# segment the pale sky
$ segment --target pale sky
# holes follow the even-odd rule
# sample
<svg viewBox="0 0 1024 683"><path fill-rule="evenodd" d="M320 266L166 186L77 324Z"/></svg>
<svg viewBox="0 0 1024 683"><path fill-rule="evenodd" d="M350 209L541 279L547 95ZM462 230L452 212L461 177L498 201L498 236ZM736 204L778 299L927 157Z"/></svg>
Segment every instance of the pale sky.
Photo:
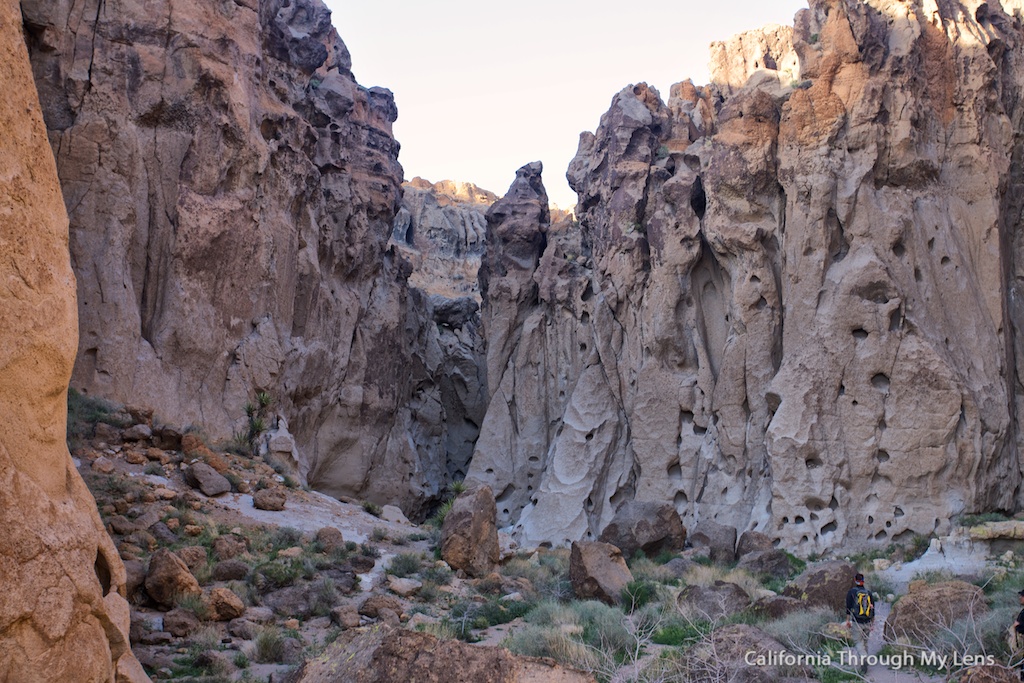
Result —
<svg viewBox="0 0 1024 683"><path fill-rule="evenodd" d="M806 5L806 0L672 0L570 2L565 0L520 0L510 3L434 1L326 0L334 23L352 55L353 72L360 85L388 87L394 94L400 115L393 130L402 147L399 159L407 180L419 175L433 182L443 179L468 181L503 196L521 165L537 160L544 162L544 181L550 200L564 207L575 206L576 196L565 181L565 172L576 151L580 131L594 131L615 94L625 86L642 81L656 87L666 101L670 84L691 78L697 84L707 83L708 43L770 23L791 25L795 12Z"/></svg>

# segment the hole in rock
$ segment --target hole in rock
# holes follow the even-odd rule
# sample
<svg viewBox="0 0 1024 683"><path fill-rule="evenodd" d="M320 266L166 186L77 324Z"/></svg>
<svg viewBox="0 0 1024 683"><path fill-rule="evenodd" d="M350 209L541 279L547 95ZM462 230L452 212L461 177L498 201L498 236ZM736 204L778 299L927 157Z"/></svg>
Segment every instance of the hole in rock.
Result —
<svg viewBox="0 0 1024 683"><path fill-rule="evenodd" d="M593 431L586 433L585 440L588 442L592 441L594 437L594 433Z"/></svg>
<svg viewBox="0 0 1024 683"><path fill-rule="evenodd" d="M922 276L921 272L919 268L915 267L914 271L914 275L915 281L919 282L922 280Z"/></svg>
<svg viewBox="0 0 1024 683"><path fill-rule="evenodd" d="M837 500L834 495L831 499L828 507L833 511L837 510L839 506Z"/></svg>
<svg viewBox="0 0 1024 683"><path fill-rule="evenodd" d="M758 310L762 310L767 307L768 303L767 301L764 297L760 297L759 301L757 303L756 307Z"/></svg>
<svg viewBox="0 0 1024 683"><path fill-rule="evenodd" d="M892 250L895 256L902 257L905 253L905 248L902 242L898 242L893 245Z"/></svg>
<svg viewBox="0 0 1024 683"><path fill-rule="evenodd" d="M682 475L681 466L678 464L674 464L668 467L667 473L670 479L678 481L682 479Z"/></svg>
<svg viewBox="0 0 1024 683"><path fill-rule="evenodd" d="M811 497L806 499L805 500L805 505L809 510L817 512L823 510L825 507L824 503L819 499Z"/></svg>
<svg viewBox="0 0 1024 683"><path fill-rule="evenodd" d="M951 261L951 259L947 256L943 256L940 260L940 264L943 265L948 265Z"/></svg>
<svg viewBox="0 0 1024 683"><path fill-rule="evenodd" d="M889 325L889 331L893 332L897 331L902 328L902 316L899 307L890 314Z"/></svg>
<svg viewBox="0 0 1024 683"><path fill-rule="evenodd" d="M869 524L873 524L874 522L874 517L870 515L867 518Z"/></svg>
<svg viewBox="0 0 1024 683"><path fill-rule="evenodd" d="M844 396L846 392L845 384L841 384L838 391L838 396Z"/></svg>
<svg viewBox="0 0 1024 683"><path fill-rule="evenodd" d="M681 506L685 505L689 501L685 493L685 492L680 491L675 494L673 502L677 509Z"/></svg>
<svg viewBox="0 0 1024 683"><path fill-rule="evenodd" d="M494 472L493 468L487 468L485 471L486 474L493 474Z"/></svg>
<svg viewBox="0 0 1024 683"><path fill-rule="evenodd" d="M701 178L698 176L691 188L690 199L690 204L692 209L699 219L703 219L706 209L707 201L705 192Z"/></svg>
<svg viewBox="0 0 1024 683"><path fill-rule="evenodd" d="M101 552L97 550L97 553L94 565L94 570L102 589L102 593L105 597L110 592L111 584L111 578L112 574L108 562Z"/></svg>
<svg viewBox="0 0 1024 683"><path fill-rule="evenodd" d="M897 518L904 516L904 512L901 508L897 506L894 510L894 517Z"/></svg>
<svg viewBox="0 0 1024 683"><path fill-rule="evenodd" d="M885 530L881 530L874 535L874 540L879 541L886 539L888 535Z"/></svg>
<svg viewBox="0 0 1024 683"><path fill-rule="evenodd" d="M594 292L592 285L588 282L582 294L581 299L585 302L589 301L593 298Z"/></svg>
<svg viewBox="0 0 1024 683"><path fill-rule="evenodd" d="M819 458L815 457L811 457L805 461L805 465L807 469L816 469L822 466L822 462Z"/></svg>
<svg viewBox="0 0 1024 683"><path fill-rule="evenodd" d="M892 527L892 522L890 521L886 521L885 526L887 529Z"/></svg>
<svg viewBox="0 0 1024 683"><path fill-rule="evenodd" d="M802 524L806 521L804 517L800 515L799 515L794 518L794 523L798 524Z"/></svg>
<svg viewBox="0 0 1024 683"><path fill-rule="evenodd" d="M809 520L813 522L813 521L817 521L820 517L815 513L810 513L808 516Z"/></svg>
<svg viewBox="0 0 1024 683"><path fill-rule="evenodd" d="M837 522L833 521L821 527L820 534L829 534L834 533L837 529Z"/></svg>
<svg viewBox="0 0 1024 683"><path fill-rule="evenodd" d="M930 238L927 244L927 246L929 250L934 250L935 238L933 237L934 238Z"/></svg>
<svg viewBox="0 0 1024 683"><path fill-rule="evenodd" d="M884 450L879 450L876 454L876 458L879 463L884 463L889 461L890 457L888 453Z"/></svg>
<svg viewBox="0 0 1024 683"><path fill-rule="evenodd" d="M890 386L890 381L888 376L883 373L878 373L871 377L871 384L877 389L884 391L888 391Z"/></svg>
<svg viewBox="0 0 1024 683"><path fill-rule="evenodd" d="M580 319L580 323L585 325L589 323L590 319L590 315L588 312L584 311L581 315Z"/></svg>
<svg viewBox="0 0 1024 683"><path fill-rule="evenodd" d="M869 335L867 331L862 328L857 328L852 331L852 335L855 339L860 340L866 339Z"/></svg>
<svg viewBox="0 0 1024 683"><path fill-rule="evenodd" d="M761 282L760 278L756 275L752 275L749 280L750 283L756 284Z"/></svg>
<svg viewBox="0 0 1024 683"><path fill-rule="evenodd" d="M586 343L580 343L579 347L580 351L584 353L586 352L588 348Z"/></svg>

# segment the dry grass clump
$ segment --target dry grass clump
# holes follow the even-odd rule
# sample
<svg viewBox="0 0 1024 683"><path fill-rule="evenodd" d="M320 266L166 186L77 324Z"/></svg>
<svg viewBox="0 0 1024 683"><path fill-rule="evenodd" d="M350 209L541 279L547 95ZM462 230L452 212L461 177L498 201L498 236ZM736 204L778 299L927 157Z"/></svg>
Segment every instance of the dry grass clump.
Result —
<svg viewBox="0 0 1024 683"><path fill-rule="evenodd" d="M743 569L730 569L714 565L696 565L687 572L684 577L685 584L706 587L714 585L717 580L738 585L749 595L754 597L764 590L763 584L753 575Z"/></svg>

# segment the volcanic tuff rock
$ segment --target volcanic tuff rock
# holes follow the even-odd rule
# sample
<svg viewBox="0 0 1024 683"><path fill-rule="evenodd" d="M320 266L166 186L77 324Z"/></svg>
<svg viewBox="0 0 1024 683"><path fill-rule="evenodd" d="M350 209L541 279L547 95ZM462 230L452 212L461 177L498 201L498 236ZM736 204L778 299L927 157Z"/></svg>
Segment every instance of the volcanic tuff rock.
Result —
<svg viewBox="0 0 1024 683"><path fill-rule="evenodd" d="M0 573L0 679L7 681L149 681L128 645L130 621L124 566L100 519L95 502L75 468L66 445L67 390L77 341L74 278L68 258L68 223L23 40L17 4L6 0L0 3L0 88L5 94L0 103L0 156L4 160L0 192L0 409L6 417L0 427Z"/></svg>
<svg viewBox="0 0 1024 683"><path fill-rule="evenodd" d="M490 403L469 476L497 492L500 525L515 523L521 541L559 543L598 535L625 500L672 501L690 529L700 519L762 532L803 554L840 545L851 547L943 531L961 512L1016 508L1020 502L1019 380L1024 363L1019 330L1024 310L1017 282L1024 269L1021 209L1023 35L1018 11L983 2L813 0L791 29L747 34L717 52L711 86L674 85L667 102L643 83L620 91L594 134L584 133L567 176L579 195L578 224L558 236L518 189L491 207L485 262L503 265L500 277L481 271L484 299ZM797 55L799 77L778 71Z"/></svg>
<svg viewBox="0 0 1024 683"><path fill-rule="evenodd" d="M486 227L485 212L499 197L470 183L445 180L435 183L417 177L402 185L402 203L394 222L392 241L399 252L413 264L413 272L409 280L411 284L429 293L451 298L468 296L478 299L477 275L484 246Z"/></svg>
<svg viewBox="0 0 1024 683"><path fill-rule="evenodd" d="M348 52L330 24L330 14L319 0L246 0L213 4L200 0L59 3L23 0L22 9L37 83L71 221L71 257L78 276L81 332L73 384L88 393L150 408L175 424L201 423L214 438L227 438L244 423L243 407L258 389L270 393L298 443L300 476L322 491L403 504L409 514L436 495L447 479L445 411L451 402L435 380L445 361L426 299L404 285L410 268L386 246L398 206L402 173L391 128L397 113L390 91L356 84Z"/></svg>

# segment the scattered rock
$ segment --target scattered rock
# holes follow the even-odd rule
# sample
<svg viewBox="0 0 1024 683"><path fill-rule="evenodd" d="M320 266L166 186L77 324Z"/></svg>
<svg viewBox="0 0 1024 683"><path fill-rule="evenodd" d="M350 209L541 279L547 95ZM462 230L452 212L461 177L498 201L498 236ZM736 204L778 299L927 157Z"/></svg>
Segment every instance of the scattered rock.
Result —
<svg viewBox="0 0 1024 683"><path fill-rule="evenodd" d="M125 517L121 515L115 515L107 519L107 524L113 534L126 535L138 530L136 524L130 521Z"/></svg>
<svg viewBox="0 0 1024 683"><path fill-rule="evenodd" d="M663 503L630 501L620 507L609 524L602 532L598 540L618 547L625 557L632 557L638 549L650 557L664 550L676 551L682 550L686 539L686 530L673 504Z"/></svg>
<svg viewBox="0 0 1024 683"><path fill-rule="evenodd" d="M381 510L380 518L385 521L394 523L405 524L411 523L401 509L393 505L384 505Z"/></svg>
<svg viewBox="0 0 1024 683"><path fill-rule="evenodd" d="M122 439L125 441L129 441L134 442L147 440L152 437L152 431L148 424L137 424L125 430L122 434Z"/></svg>
<svg viewBox="0 0 1024 683"><path fill-rule="evenodd" d="M244 613L246 608L243 602L234 592L229 589L221 587L211 589L206 599L207 606L210 611L210 618L216 621L227 621L241 617Z"/></svg>
<svg viewBox="0 0 1024 683"><path fill-rule="evenodd" d="M681 579L692 569L698 564L687 558L678 557L671 560L662 567L671 573L673 577Z"/></svg>
<svg viewBox="0 0 1024 683"><path fill-rule="evenodd" d="M347 604L332 608L330 616L332 622L343 629L348 629L357 628L360 624L360 616L359 611L353 604Z"/></svg>
<svg viewBox="0 0 1024 683"><path fill-rule="evenodd" d="M281 488L266 488L258 491L253 495L253 504L255 508L270 511L281 511L285 509L286 499L286 494Z"/></svg>
<svg viewBox="0 0 1024 683"><path fill-rule="evenodd" d="M229 533L218 536L214 541L212 547L213 556L220 560L226 560L234 558L247 552L248 548L244 537Z"/></svg>
<svg viewBox="0 0 1024 683"><path fill-rule="evenodd" d="M203 546L185 546L176 551L177 556L186 564L190 571L196 570L207 562L207 549Z"/></svg>
<svg viewBox="0 0 1024 683"><path fill-rule="evenodd" d="M113 462L105 456L101 456L94 461L91 466L93 471L103 474L109 474L113 472L115 467Z"/></svg>
<svg viewBox="0 0 1024 683"><path fill-rule="evenodd" d="M736 529L732 527L719 524L709 520L703 520L697 524L689 539L694 547L703 547L707 548L712 561L718 564L729 564L735 561Z"/></svg>
<svg viewBox="0 0 1024 683"><path fill-rule="evenodd" d="M790 557L780 549L773 548L766 550L761 550L749 552L742 556L737 564L737 568L743 569L755 575L765 575L783 579L788 578L793 572L794 568Z"/></svg>
<svg viewBox="0 0 1024 683"><path fill-rule="evenodd" d="M228 633L233 636L245 640L252 640L256 638L259 632L259 627L255 623L244 617L240 617L230 621L227 626Z"/></svg>
<svg viewBox="0 0 1024 683"><path fill-rule="evenodd" d="M159 522L150 527L149 531L158 542L167 545L174 543L178 540L178 536L171 530L170 526L173 521L176 528L179 523L177 519L170 518L167 523Z"/></svg>
<svg viewBox="0 0 1024 683"><path fill-rule="evenodd" d="M354 555L347 560L354 572L358 574L364 574L371 571L376 566L376 561L374 558L364 555Z"/></svg>
<svg viewBox="0 0 1024 683"><path fill-rule="evenodd" d="M777 619L791 613L808 609L808 605L803 601L793 597L779 595L762 597L755 601L753 609L771 619Z"/></svg>
<svg viewBox="0 0 1024 683"><path fill-rule="evenodd" d="M369 597L360 605L358 610L359 614L372 618L377 618L380 609L389 609L399 615L402 611L401 604L395 598L385 595L374 595Z"/></svg>
<svg viewBox="0 0 1024 683"><path fill-rule="evenodd" d="M717 580L712 586L691 585L684 588L680 593L677 599L677 603L680 609L692 614L696 619L716 621L746 609L750 604L750 596L737 584Z"/></svg>
<svg viewBox="0 0 1024 683"><path fill-rule="evenodd" d="M386 607L381 607L378 609L377 620L382 623L393 628L399 627L401 623L400 612Z"/></svg>
<svg viewBox="0 0 1024 683"><path fill-rule="evenodd" d="M260 607L249 607L246 613L246 618L254 622L261 624L265 624L274 621L275 617L274 611L271 608L259 606Z"/></svg>
<svg viewBox="0 0 1024 683"><path fill-rule="evenodd" d="M845 602L846 594L853 584L853 578L857 572L855 566L845 561L834 560L810 566L783 590L783 595L799 599L810 605L820 605L845 614Z"/></svg>
<svg viewBox="0 0 1024 683"><path fill-rule="evenodd" d="M289 559L296 558L302 555L303 551L301 547L296 546L280 550L277 555L278 558L282 558Z"/></svg>
<svg viewBox="0 0 1024 683"><path fill-rule="evenodd" d="M500 557L496 523L496 506L493 494L488 486L481 487L463 492L455 499L450 510L445 517L441 532L441 556L454 570L463 570L468 576L482 576L494 569Z"/></svg>
<svg viewBox="0 0 1024 683"><path fill-rule="evenodd" d="M198 489L208 496L213 497L231 491L231 485L228 480L209 465L203 462L195 462L185 470L185 478L188 484Z"/></svg>
<svg viewBox="0 0 1024 683"><path fill-rule="evenodd" d="M298 619L292 618L293 619L288 619L283 622L282 625L285 629L297 630L301 625Z"/></svg>
<svg viewBox="0 0 1024 683"><path fill-rule="evenodd" d="M176 599L180 596L189 595L198 595L202 592L197 581L189 570L187 565L176 555L166 548L161 548L155 552L150 560L148 572L144 583L146 591L153 600L164 607L174 607Z"/></svg>
<svg viewBox="0 0 1024 683"><path fill-rule="evenodd" d="M572 587L577 599L597 599L610 604L618 604L621 600L622 589L634 579L618 548L610 544L598 542L573 542L571 549L569 573Z"/></svg>
<svg viewBox="0 0 1024 683"><path fill-rule="evenodd" d="M217 581L243 580L248 576L249 570L249 565L242 561L237 559L232 559L219 562L212 568L212 578Z"/></svg>
<svg viewBox="0 0 1024 683"><path fill-rule="evenodd" d="M388 576L388 586L391 591L402 597L408 598L418 593L422 586L422 582L408 578L401 578L393 576Z"/></svg>
<svg viewBox="0 0 1024 683"><path fill-rule="evenodd" d="M143 586L146 575L146 567L141 561L133 560L124 561L126 575L126 596L128 600L134 602L138 595L138 593Z"/></svg>
<svg viewBox="0 0 1024 683"><path fill-rule="evenodd" d="M163 624L163 629L176 637L181 638L188 637L200 627L201 623L198 617L190 611L179 608L176 608L169 611L164 615Z"/></svg>
<svg viewBox="0 0 1024 683"><path fill-rule="evenodd" d="M144 453L133 449L128 451L124 456L127 463L135 465L145 465L148 461Z"/></svg>
<svg viewBox="0 0 1024 683"><path fill-rule="evenodd" d="M894 604L885 623L885 639L890 642L907 639L916 642L921 642L955 621L973 615L977 620L989 610L982 588L963 581L955 580L931 584L915 581L910 584L909 591Z"/></svg>
<svg viewBox="0 0 1024 683"><path fill-rule="evenodd" d="M318 530L315 537L317 542L319 542L325 553L331 554L344 548L345 544L344 538L342 532L336 528L332 527L323 527Z"/></svg>
<svg viewBox="0 0 1024 683"><path fill-rule="evenodd" d="M771 538L765 534L759 532L747 530L741 534L736 545L736 556L740 558L752 552L771 550L775 548L774 544Z"/></svg>

